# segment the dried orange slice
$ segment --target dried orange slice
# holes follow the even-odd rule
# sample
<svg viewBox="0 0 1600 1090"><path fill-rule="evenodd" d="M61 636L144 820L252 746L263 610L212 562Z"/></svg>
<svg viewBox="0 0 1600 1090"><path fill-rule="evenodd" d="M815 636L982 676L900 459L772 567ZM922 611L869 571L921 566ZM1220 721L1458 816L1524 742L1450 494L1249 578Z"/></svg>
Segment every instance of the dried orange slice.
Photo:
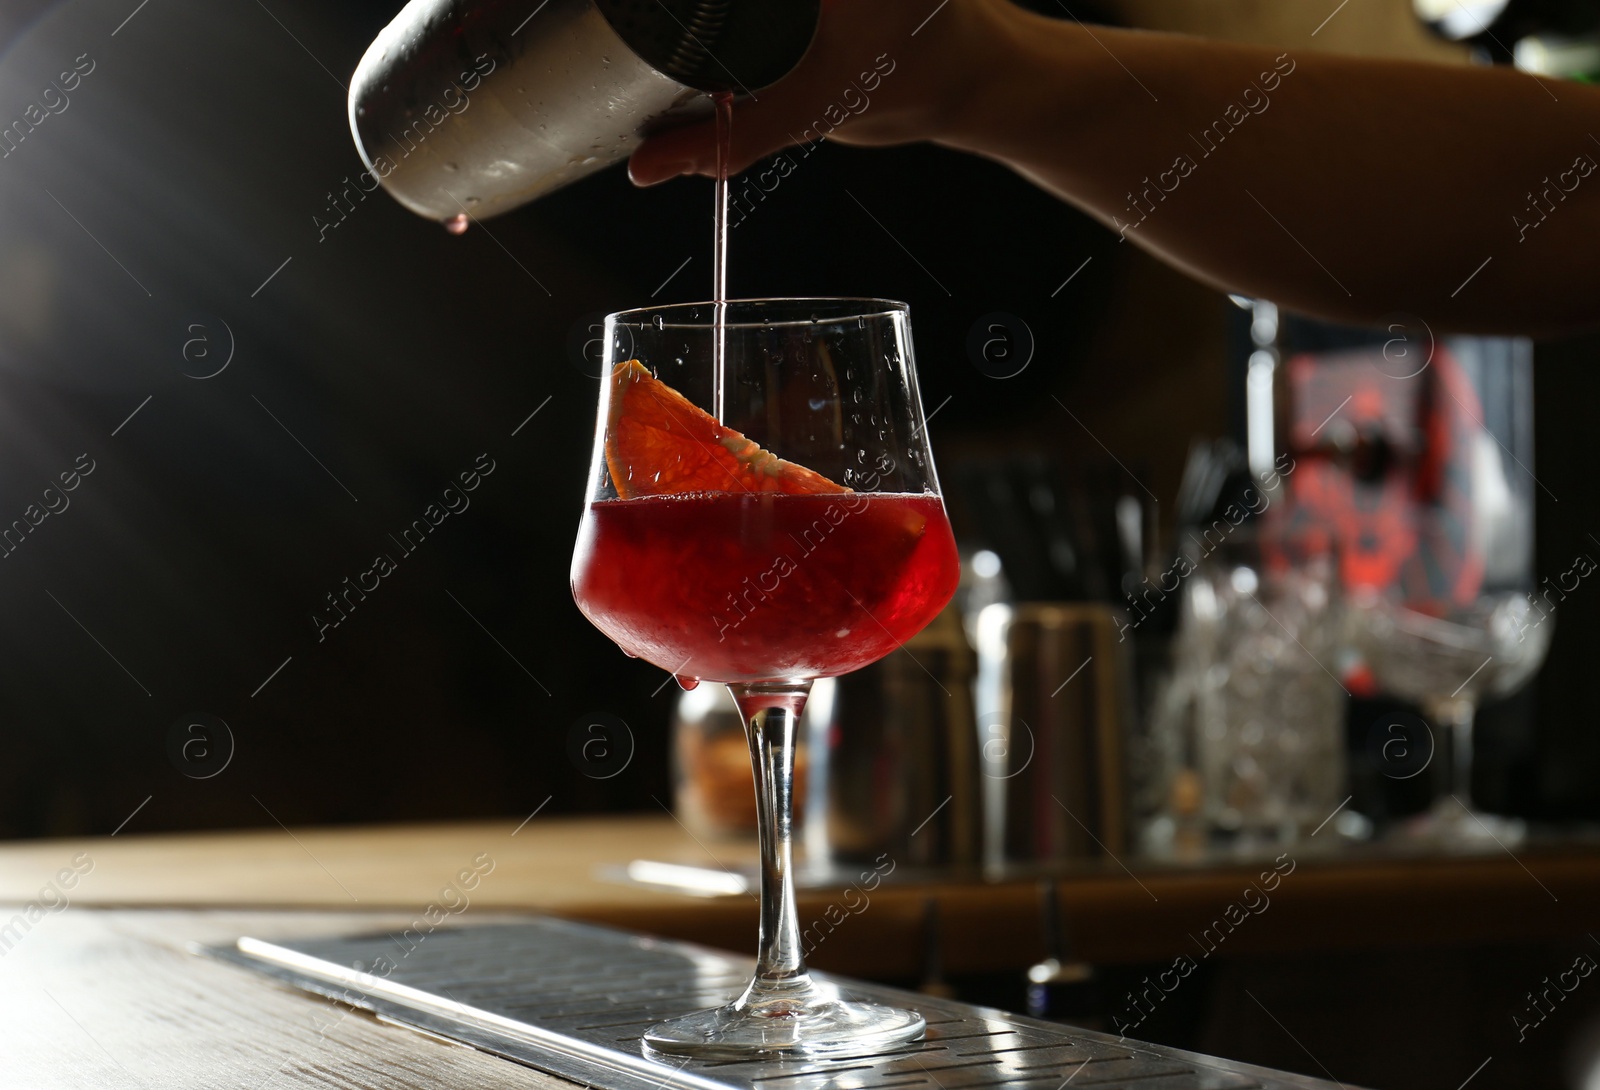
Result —
<svg viewBox="0 0 1600 1090"><path fill-rule="evenodd" d="M618 364L613 370L604 452L610 475L621 499L691 492L731 492L805 494L843 493L852 491L807 468L779 458L739 432L726 427L648 371L638 360Z"/></svg>

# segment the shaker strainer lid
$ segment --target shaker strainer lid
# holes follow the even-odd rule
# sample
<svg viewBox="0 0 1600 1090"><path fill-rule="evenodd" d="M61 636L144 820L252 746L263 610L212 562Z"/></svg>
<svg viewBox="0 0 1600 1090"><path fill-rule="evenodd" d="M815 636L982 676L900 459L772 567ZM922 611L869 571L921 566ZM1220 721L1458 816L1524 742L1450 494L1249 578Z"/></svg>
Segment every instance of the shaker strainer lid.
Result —
<svg viewBox="0 0 1600 1090"><path fill-rule="evenodd" d="M784 0L780 3L750 2L746 0L596 0L596 6L620 38L648 64L680 83L704 91L750 92L772 84L793 69L810 45L820 14L820 0Z"/></svg>

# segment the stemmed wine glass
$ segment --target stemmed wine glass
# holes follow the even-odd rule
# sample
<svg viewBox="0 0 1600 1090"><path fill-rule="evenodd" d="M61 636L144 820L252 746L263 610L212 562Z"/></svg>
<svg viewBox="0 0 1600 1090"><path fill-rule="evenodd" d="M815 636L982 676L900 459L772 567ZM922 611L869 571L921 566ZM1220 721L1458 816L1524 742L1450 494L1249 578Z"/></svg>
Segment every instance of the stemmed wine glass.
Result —
<svg viewBox="0 0 1600 1090"><path fill-rule="evenodd" d="M661 1022L643 1038L651 1049L703 1058L865 1054L920 1037L924 1019L915 1012L848 1000L806 972L791 871L794 756L798 722L814 679L848 673L890 654L934 617L953 595L959 575L958 555L937 485L915 378L908 307L876 299L758 299L647 308L610 315L588 506L581 521L572 566L573 595L584 614L627 653L668 669L688 688L702 680L727 683L746 726L755 773L761 862L759 954L754 980L731 1004Z"/></svg>
<svg viewBox="0 0 1600 1090"><path fill-rule="evenodd" d="M1429 722L1445 727L1449 756L1441 777L1446 786L1427 813L1407 827L1408 836L1418 840L1458 842L1495 838L1504 843L1520 840L1525 831L1521 820L1480 813L1474 808L1470 792L1474 717L1482 698L1508 696L1520 689L1536 672L1548 651L1553 624L1524 594L1506 591L1484 595L1467 607L1449 610L1442 616L1429 615L1378 597L1363 599L1354 611L1357 640L1384 691L1419 702Z"/></svg>

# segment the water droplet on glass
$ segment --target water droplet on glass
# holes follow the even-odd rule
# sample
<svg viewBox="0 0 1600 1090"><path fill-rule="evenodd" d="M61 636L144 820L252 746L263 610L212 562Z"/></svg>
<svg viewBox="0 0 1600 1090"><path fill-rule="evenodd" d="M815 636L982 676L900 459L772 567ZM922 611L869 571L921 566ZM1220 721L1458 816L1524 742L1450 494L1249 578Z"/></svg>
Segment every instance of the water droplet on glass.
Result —
<svg viewBox="0 0 1600 1090"><path fill-rule="evenodd" d="M457 163L448 161L443 164L444 169L449 172L456 172L459 168Z"/></svg>
<svg viewBox="0 0 1600 1090"><path fill-rule="evenodd" d="M658 314L653 316L652 323L658 331L664 329L664 315Z"/></svg>
<svg viewBox="0 0 1600 1090"><path fill-rule="evenodd" d="M812 411L821 411L826 407L827 403L826 399L820 398L813 398L807 403Z"/></svg>
<svg viewBox="0 0 1600 1090"><path fill-rule="evenodd" d="M445 229L450 233L454 235L460 235L466 231L469 225L470 220L466 214L462 213L444 222Z"/></svg>
<svg viewBox="0 0 1600 1090"><path fill-rule="evenodd" d="M680 688L686 691L691 691L697 687L700 683L698 678L675 675L675 679Z"/></svg>

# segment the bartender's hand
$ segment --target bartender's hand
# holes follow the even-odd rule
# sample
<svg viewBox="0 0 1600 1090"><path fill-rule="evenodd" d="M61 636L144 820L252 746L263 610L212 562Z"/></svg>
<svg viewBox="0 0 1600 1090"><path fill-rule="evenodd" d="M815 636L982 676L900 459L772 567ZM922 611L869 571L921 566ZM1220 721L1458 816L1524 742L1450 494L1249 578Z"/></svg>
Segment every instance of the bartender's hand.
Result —
<svg viewBox="0 0 1600 1090"><path fill-rule="evenodd" d="M973 86L995 65L1004 63L1008 2L999 0L915 0L824 0L817 37L799 66L778 83L736 103L732 133L730 172L735 174L784 147L825 137L846 144L885 145L937 139L961 113ZM633 152L628 170L636 185L653 185L684 174L715 175L714 122L706 121L674 129L649 139Z"/></svg>
<svg viewBox="0 0 1600 1090"><path fill-rule="evenodd" d="M737 171L838 121L826 138L857 145L926 141L993 159L1101 221L1120 238L1221 289L1262 297L1334 321L1383 326L1401 311L1437 332L1552 333L1600 325L1593 288L1600 272L1600 86L1547 81L1507 68L1421 63L1319 53L1308 35L1271 48L1083 24L1026 11L1005 0L826 0L816 42L795 72L735 110L731 169ZM714 171L713 125L706 123L658 135L635 151L630 170L640 185ZM1065 276L1082 255L1039 255L1054 276Z"/></svg>

